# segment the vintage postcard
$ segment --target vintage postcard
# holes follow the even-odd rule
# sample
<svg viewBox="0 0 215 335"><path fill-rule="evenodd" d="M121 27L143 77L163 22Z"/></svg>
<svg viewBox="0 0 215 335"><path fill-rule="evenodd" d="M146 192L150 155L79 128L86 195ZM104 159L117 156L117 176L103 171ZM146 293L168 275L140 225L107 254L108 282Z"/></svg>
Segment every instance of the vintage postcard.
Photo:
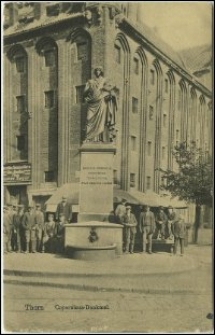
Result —
<svg viewBox="0 0 215 335"><path fill-rule="evenodd" d="M117 2L72 2L4 1L2 5L2 134L2 281L2 333L213 333L213 216L213 179L212 164L213 160L212 69L212 32L213 2L206 1L182 2Z"/></svg>

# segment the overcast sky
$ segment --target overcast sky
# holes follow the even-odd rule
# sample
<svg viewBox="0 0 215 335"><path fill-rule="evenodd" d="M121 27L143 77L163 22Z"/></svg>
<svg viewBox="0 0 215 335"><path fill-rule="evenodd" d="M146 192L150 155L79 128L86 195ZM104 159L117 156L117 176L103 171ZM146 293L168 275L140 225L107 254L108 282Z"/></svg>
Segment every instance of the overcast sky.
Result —
<svg viewBox="0 0 215 335"><path fill-rule="evenodd" d="M178 50L204 44L211 44L212 36L212 2L207 1L199 2L198 1L192 2L142 2L141 5L142 14L141 16L146 24L151 27L157 27L159 34L165 42L166 42L176 50Z"/></svg>

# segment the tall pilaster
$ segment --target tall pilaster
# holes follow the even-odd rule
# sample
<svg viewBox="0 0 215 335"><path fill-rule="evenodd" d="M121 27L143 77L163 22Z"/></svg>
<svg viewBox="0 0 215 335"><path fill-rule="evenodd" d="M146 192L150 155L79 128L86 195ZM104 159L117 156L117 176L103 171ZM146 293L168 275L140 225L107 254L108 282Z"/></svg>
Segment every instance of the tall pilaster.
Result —
<svg viewBox="0 0 215 335"><path fill-rule="evenodd" d="M69 121L71 101L71 91L70 76L72 76L71 69L71 60L69 56L71 51L70 50L70 44L63 39L58 41L57 40L58 48L58 185L60 186L68 181L68 177L69 173L68 171L69 167Z"/></svg>
<svg viewBox="0 0 215 335"><path fill-rule="evenodd" d="M42 109L41 107L43 104L42 96L40 90L40 65L40 57L33 46L29 49L28 64L28 110L30 117L28 127L29 130L28 135L28 153L29 161L32 165L32 175L33 187L39 187L42 178L41 175L41 161L40 157L41 149L40 135L41 131L42 114Z"/></svg>

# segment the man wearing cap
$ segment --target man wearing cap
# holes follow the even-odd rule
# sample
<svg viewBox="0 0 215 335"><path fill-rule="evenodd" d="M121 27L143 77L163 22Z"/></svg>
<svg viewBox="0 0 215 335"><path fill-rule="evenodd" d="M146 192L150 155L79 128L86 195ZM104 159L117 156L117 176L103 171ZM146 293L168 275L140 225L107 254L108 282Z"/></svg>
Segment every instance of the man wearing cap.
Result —
<svg viewBox="0 0 215 335"><path fill-rule="evenodd" d="M12 250L12 243L13 227L13 214L14 216L13 205L11 204L7 204L7 208L8 222L8 230L9 228L8 232L9 236L8 234L8 251L11 252Z"/></svg>
<svg viewBox="0 0 215 335"><path fill-rule="evenodd" d="M16 214L14 214L13 219L13 224L14 242L14 247L16 252L20 252L22 251L21 248L22 230L22 218L24 214L24 207L23 205L19 205L17 206L18 210Z"/></svg>
<svg viewBox="0 0 215 335"><path fill-rule="evenodd" d="M130 248L130 253L133 254L134 250L134 248L136 232L137 221L135 216L132 212L131 214L131 206L127 205L129 206L126 206L126 213L124 219L124 228L125 246L125 253L129 253L129 246Z"/></svg>
<svg viewBox="0 0 215 335"><path fill-rule="evenodd" d="M49 213L48 216L48 220L44 225L44 231L42 243L43 243L42 247L42 251L43 253L48 250L53 252L54 246L54 239L56 231L56 223L54 220L54 215L53 213Z"/></svg>
<svg viewBox="0 0 215 335"><path fill-rule="evenodd" d="M116 207L115 214L117 221L117 223L122 224L124 223L124 218L126 214L126 199L122 199L121 203Z"/></svg>
<svg viewBox="0 0 215 335"><path fill-rule="evenodd" d="M184 218L182 215L179 215L178 219L175 220L177 221L174 221L172 229L173 230L174 238L174 254L177 254L177 250L178 244L180 244L180 248L181 256L185 255L184 254L184 243L186 235L186 226Z"/></svg>
<svg viewBox="0 0 215 335"><path fill-rule="evenodd" d="M168 209L168 214L167 216L168 220L167 224L168 232L169 239L173 239L172 227L174 223L174 222L176 219L176 214L172 206L169 206Z"/></svg>
<svg viewBox="0 0 215 335"><path fill-rule="evenodd" d="M37 203L35 207L35 217L36 231L37 246L36 249L37 251L41 251L42 249L42 239L44 228L44 214L42 210L41 209L41 205Z"/></svg>
<svg viewBox="0 0 215 335"><path fill-rule="evenodd" d="M42 211L41 210L41 206L40 204L36 204L35 216L36 232L36 251L41 252L42 250L42 240L44 228L44 215Z"/></svg>
<svg viewBox="0 0 215 335"><path fill-rule="evenodd" d="M32 253L35 253L36 251L36 228L35 217L35 213L33 209L33 206L30 205L28 208L28 211L23 215L22 220L22 226L24 231L25 241L25 253L29 253L30 251L30 241L31 243L31 249Z"/></svg>
<svg viewBox="0 0 215 335"><path fill-rule="evenodd" d="M157 238L160 239L160 238L165 239L166 233L166 226L168 219L167 221L167 217L165 213L164 212L164 208L160 206L159 209L159 211L156 217L156 221L157 225L158 234Z"/></svg>
<svg viewBox="0 0 215 335"><path fill-rule="evenodd" d="M12 230L11 241L11 245L12 251L16 251L16 245L17 237L17 233L16 229L14 225L14 217L17 215L18 211L18 207L17 205L13 205L12 208Z"/></svg>
<svg viewBox="0 0 215 335"><path fill-rule="evenodd" d="M59 221L59 217L60 213L63 213L65 217L65 220L69 223L71 223L72 219L72 205L67 202L67 198L68 197L64 196L62 197L62 201L58 204L56 212L56 220Z"/></svg>
<svg viewBox="0 0 215 335"><path fill-rule="evenodd" d="M3 236L4 252L5 254L9 252L11 250L10 241L10 229L11 231L10 223L9 210L7 206L4 206L3 209Z"/></svg>
<svg viewBox="0 0 215 335"><path fill-rule="evenodd" d="M55 231L56 239L56 252L58 253L62 253L64 250L64 240L65 224L67 223L65 217L64 213L60 213L59 216L59 220L56 225L56 233Z"/></svg>
<svg viewBox="0 0 215 335"><path fill-rule="evenodd" d="M140 216L139 227L140 231L142 234L143 252L147 251L146 250L146 245L148 239L148 253L151 254L152 254L152 237L155 230L155 217L153 212L151 211L149 206L146 206Z"/></svg>

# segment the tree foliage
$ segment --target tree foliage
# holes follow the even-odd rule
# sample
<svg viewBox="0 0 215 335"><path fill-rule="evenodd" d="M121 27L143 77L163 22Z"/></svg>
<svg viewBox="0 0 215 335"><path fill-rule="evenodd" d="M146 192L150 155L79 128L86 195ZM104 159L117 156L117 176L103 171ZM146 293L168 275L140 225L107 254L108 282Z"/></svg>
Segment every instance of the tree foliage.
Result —
<svg viewBox="0 0 215 335"><path fill-rule="evenodd" d="M185 200L185 201L194 203L199 206L203 205L207 205L212 206L212 186L213 182L212 167L212 160L208 153L196 148L194 145L188 149L186 143L181 143L179 146L175 147L173 154L176 160L178 166L177 171L166 170L160 169L163 175L164 180L167 180L161 188L166 190L170 192L174 196L178 196L180 200Z"/></svg>

